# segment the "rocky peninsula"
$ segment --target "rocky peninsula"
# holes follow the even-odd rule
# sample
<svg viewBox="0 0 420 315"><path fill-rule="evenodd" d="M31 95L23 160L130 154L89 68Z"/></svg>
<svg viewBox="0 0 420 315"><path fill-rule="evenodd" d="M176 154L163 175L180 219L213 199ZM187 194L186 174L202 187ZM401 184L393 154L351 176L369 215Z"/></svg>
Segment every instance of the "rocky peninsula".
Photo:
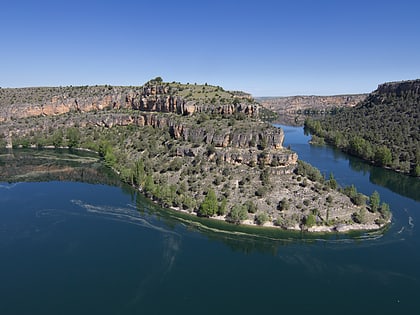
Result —
<svg viewBox="0 0 420 315"><path fill-rule="evenodd" d="M90 149L97 152L106 165L115 170L122 180L139 189L148 197L165 207L185 211L195 215L210 217L238 224L255 224L296 230L319 231L373 230L381 228L391 221L390 211L384 206L383 211L376 211L366 202L367 198L351 188L339 188L333 178L326 179L315 169L298 159L298 155L283 146L284 132L260 119L260 111L266 110L247 93L236 91L226 91L218 86L193 84L165 83L158 77L141 86L135 87L92 86L76 87L0 89L0 148L43 148L48 146Z"/></svg>

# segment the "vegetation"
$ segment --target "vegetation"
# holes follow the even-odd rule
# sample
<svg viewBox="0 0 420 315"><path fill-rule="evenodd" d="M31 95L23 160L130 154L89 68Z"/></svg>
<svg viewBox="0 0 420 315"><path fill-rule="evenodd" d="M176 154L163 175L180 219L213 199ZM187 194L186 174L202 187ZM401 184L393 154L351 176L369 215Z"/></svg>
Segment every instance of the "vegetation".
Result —
<svg viewBox="0 0 420 315"><path fill-rule="evenodd" d="M417 89L399 89L372 93L366 100L354 108L346 109L331 116L327 116L317 120L308 118L304 124L319 140L321 138L344 151L378 165L416 176L420 176L420 95Z"/></svg>
<svg viewBox="0 0 420 315"><path fill-rule="evenodd" d="M219 208L216 195L214 191L215 190L210 189L207 193L207 194L199 208L198 213L201 216L205 216L209 217L213 216L217 214Z"/></svg>
<svg viewBox="0 0 420 315"><path fill-rule="evenodd" d="M154 91L165 93L173 97L191 98L203 105L198 113L180 115L173 112L144 112L131 108L110 108L100 111L67 113L60 115L13 119L11 123L0 124L0 135L3 128L11 139L14 147L43 147L48 146L90 149L98 153L104 164L113 169L123 181L139 189L147 196L163 206L178 208L205 217L223 216L226 221L238 224L247 219L260 225L273 221L283 228L322 226L330 227L339 224L353 224L354 203L359 211L366 207L366 197L351 188L340 189L332 173L327 181L317 169L302 161L289 163L294 154L287 148L275 148L272 138L280 133L275 128L244 112L227 114L222 104L254 104L249 95L239 92L228 92L219 87L207 85L188 85L177 83L165 83L158 77L148 82L147 93ZM108 95L117 91L123 95L124 88L106 87L63 89L66 93L82 95L97 89ZM366 216L366 221L372 223L376 218L381 226L390 218L389 208L385 204ZM138 87L130 87L132 91L143 91ZM226 144L225 138L232 142ZM214 95L222 96L223 100Z"/></svg>
<svg viewBox="0 0 420 315"><path fill-rule="evenodd" d="M227 221L232 223L239 224L248 217L247 212L247 211L244 206L238 205L234 205L231 210L227 218Z"/></svg>

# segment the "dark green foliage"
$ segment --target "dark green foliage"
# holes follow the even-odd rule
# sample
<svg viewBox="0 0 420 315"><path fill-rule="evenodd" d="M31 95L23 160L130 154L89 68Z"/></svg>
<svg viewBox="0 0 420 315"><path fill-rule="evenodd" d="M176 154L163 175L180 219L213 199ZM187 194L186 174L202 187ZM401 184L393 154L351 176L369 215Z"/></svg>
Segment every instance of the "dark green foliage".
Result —
<svg viewBox="0 0 420 315"><path fill-rule="evenodd" d="M57 148L63 145L63 133L61 129L59 129L55 131L52 137L52 144Z"/></svg>
<svg viewBox="0 0 420 315"><path fill-rule="evenodd" d="M378 211L380 202L380 196L378 192L376 191L374 191L370 197L369 199L369 203L371 211L374 212Z"/></svg>
<svg viewBox="0 0 420 315"><path fill-rule="evenodd" d="M356 205L361 206L366 204L366 198L367 200L366 196L361 193L357 193L352 199L351 197L352 202Z"/></svg>
<svg viewBox="0 0 420 315"><path fill-rule="evenodd" d="M68 147L73 148L77 147L79 145L80 139L80 132L77 128L73 127L67 129L66 138L67 136L67 143Z"/></svg>
<svg viewBox="0 0 420 315"><path fill-rule="evenodd" d="M334 177L333 173L330 173L329 179L328 181L328 185L330 188L335 190L336 188L337 190L338 185Z"/></svg>
<svg viewBox="0 0 420 315"><path fill-rule="evenodd" d="M382 203L379 209L379 211L381 214L383 219L385 220L389 220L391 216L391 213L389 205L386 203Z"/></svg>
<svg viewBox="0 0 420 315"><path fill-rule="evenodd" d="M259 187L255 192L255 195L259 197L264 197L266 195L267 191L267 187L263 186Z"/></svg>
<svg viewBox="0 0 420 315"><path fill-rule="evenodd" d="M315 225L316 223L316 219L315 215L311 214L308 214L310 215L304 217L303 222L303 224L307 227L311 227Z"/></svg>
<svg viewBox="0 0 420 315"><path fill-rule="evenodd" d="M265 212L258 212L255 217L255 220L258 225L262 225L268 221L269 219L269 217L267 213Z"/></svg>
<svg viewBox="0 0 420 315"><path fill-rule="evenodd" d="M261 180L263 185L265 186L269 186L270 182L270 170L267 168L266 168L261 172L260 177Z"/></svg>
<svg viewBox="0 0 420 315"><path fill-rule="evenodd" d="M176 157L171 161L169 167L167 168L171 171L179 171L182 167L183 162L181 158Z"/></svg>
<svg viewBox="0 0 420 315"><path fill-rule="evenodd" d="M355 223L363 224L366 223L366 210L364 209L359 210L361 211L355 212L353 213L352 218Z"/></svg>
<svg viewBox="0 0 420 315"><path fill-rule="evenodd" d="M290 205L286 198L283 198L279 203L277 207L277 208L279 211L288 210L290 206Z"/></svg>
<svg viewBox="0 0 420 315"><path fill-rule="evenodd" d="M117 160L115 154L114 154L112 146L108 141L104 140L105 141L101 141L99 145L99 155L104 158L105 164L109 167L114 167Z"/></svg>
<svg viewBox="0 0 420 315"><path fill-rule="evenodd" d="M144 187L144 191L153 195L155 192L157 187L151 175L147 175L145 181Z"/></svg>
<svg viewBox="0 0 420 315"><path fill-rule="evenodd" d="M249 200L244 203L244 207L245 207L248 213L256 213L257 211L257 207L253 201Z"/></svg>
<svg viewBox="0 0 420 315"><path fill-rule="evenodd" d="M225 215L227 211L227 199L224 197L221 201L218 208L217 214L220 215Z"/></svg>
<svg viewBox="0 0 420 315"><path fill-rule="evenodd" d="M397 87L396 90L376 92L369 95L367 99L355 107L343 110L333 115L325 116L320 120L307 119L305 125L311 132L319 137L323 137L329 143L349 153L357 156L383 167L387 167L420 177L420 169L415 170L420 161L418 156L420 137L420 94L418 88L404 89ZM412 86L418 86L417 80Z"/></svg>
<svg viewBox="0 0 420 315"><path fill-rule="evenodd" d="M324 179L322 175L318 169L312 166L308 163L300 160L298 160L298 166L296 170L295 169L296 174L307 177L308 178L313 181L321 182L321 184L324 180Z"/></svg>
<svg viewBox="0 0 420 315"><path fill-rule="evenodd" d="M240 222L246 219L247 219L248 215L247 214L247 210L242 205L238 205L238 204L233 206L229 214L226 219L229 222L237 224L240 224Z"/></svg>
<svg viewBox="0 0 420 315"><path fill-rule="evenodd" d="M350 199L354 204L359 206L367 204L366 203L366 196L360 193L358 193L356 188L354 185L350 185L352 186L345 187L343 191Z"/></svg>
<svg viewBox="0 0 420 315"><path fill-rule="evenodd" d="M143 187L146 178L146 174L143 160L139 159L135 164L134 170L133 173L133 183L137 185L138 186Z"/></svg>
<svg viewBox="0 0 420 315"><path fill-rule="evenodd" d="M392 162L392 157L391 150L385 146L381 146L377 147L374 156L374 162L380 166L390 166Z"/></svg>

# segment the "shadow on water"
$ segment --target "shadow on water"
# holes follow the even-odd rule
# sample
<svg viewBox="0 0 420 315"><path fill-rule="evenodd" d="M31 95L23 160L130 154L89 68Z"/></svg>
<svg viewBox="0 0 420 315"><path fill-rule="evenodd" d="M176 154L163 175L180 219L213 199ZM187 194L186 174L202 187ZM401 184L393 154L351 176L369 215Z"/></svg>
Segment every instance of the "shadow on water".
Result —
<svg viewBox="0 0 420 315"><path fill-rule="evenodd" d="M121 186L121 183L117 176L100 162L97 155L91 152L77 151L65 149L24 149L4 150L0 150L0 181L9 182L37 182L60 181L68 181L81 182L93 184L104 184L112 186Z"/></svg>

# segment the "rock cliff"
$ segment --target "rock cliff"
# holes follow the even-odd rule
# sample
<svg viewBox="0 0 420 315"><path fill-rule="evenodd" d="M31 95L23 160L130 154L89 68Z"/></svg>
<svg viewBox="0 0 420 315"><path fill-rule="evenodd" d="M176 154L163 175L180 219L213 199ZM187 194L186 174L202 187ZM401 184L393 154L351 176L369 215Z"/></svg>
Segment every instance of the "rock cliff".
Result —
<svg viewBox="0 0 420 315"><path fill-rule="evenodd" d="M98 152L105 164L115 170L122 180L142 190L144 194L164 206L184 210L204 216L218 216L230 222L246 222L262 224L266 221L288 229L307 229L314 223L331 232L340 224L353 225L355 213L364 209L355 208L350 199L338 191L329 188L328 183L311 181L308 174L316 172L307 167L298 167L297 154L282 146L284 137L283 131L259 120L259 105L246 93L225 91L217 86L165 83L155 79L141 87L87 87L0 89L0 146L27 147L83 148ZM367 215L366 221L375 223L379 215ZM209 208L209 199L212 192L217 196ZM327 201L336 200L336 207L327 206ZM370 228L377 228L383 225L382 221Z"/></svg>
<svg viewBox="0 0 420 315"><path fill-rule="evenodd" d="M324 112L333 108L348 107L352 107L354 106L366 98L367 94L357 94L353 95L320 96L301 96L257 98L257 99L263 106L280 114L288 114L292 113L294 114L302 112L302 113L306 110L319 112L323 111Z"/></svg>
<svg viewBox="0 0 420 315"><path fill-rule="evenodd" d="M420 79L416 79L418 80L411 80L395 82L389 82L378 85L378 88L372 93L375 94L379 95L394 94L399 97L403 96L408 92L414 95L420 95Z"/></svg>
<svg viewBox="0 0 420 315"><path fill-rule="evenodd" d="M180 95L180 88L169 85L153 85L147 84L142 87L77 87L55 88L34 88L0 89L0 122L36 116L49 116L75 112L83 113L108 109L119 109L174 113L182 115L190 115L194 113L203 113L229 115L240 113L253 117L258 116L258 105L247 97L237 97L233 100L219 98L207 99L189 99Z"/></svg>

